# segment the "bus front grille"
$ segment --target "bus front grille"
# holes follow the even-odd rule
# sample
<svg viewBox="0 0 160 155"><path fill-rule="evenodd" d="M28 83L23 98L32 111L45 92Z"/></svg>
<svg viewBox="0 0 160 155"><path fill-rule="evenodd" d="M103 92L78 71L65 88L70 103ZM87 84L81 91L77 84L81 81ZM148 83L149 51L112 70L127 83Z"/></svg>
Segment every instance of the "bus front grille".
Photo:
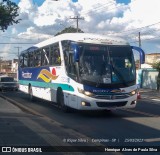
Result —
<svg viewBox="0 0 160 155"><path fill-rule="evenodd" d="M119 102L96 102L97 106L100 107L121 107L126 105L127 103L127 101L123 101Z"/></svg>
<svg viewBox="0 0 160 155"><path fill-rule="evenodd" d="M123 94L125 95L98 95L94 96L95 98L100 99L106 99L110 100L117 99L124 99L129 97L129 95L127 94Z"/></svg>

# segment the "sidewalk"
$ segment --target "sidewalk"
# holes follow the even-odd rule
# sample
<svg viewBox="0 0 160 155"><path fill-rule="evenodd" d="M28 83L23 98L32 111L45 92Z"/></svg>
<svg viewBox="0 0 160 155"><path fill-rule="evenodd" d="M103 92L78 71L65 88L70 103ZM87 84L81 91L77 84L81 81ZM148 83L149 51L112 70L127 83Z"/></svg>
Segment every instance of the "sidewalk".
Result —
<svg viewBox="0 0 160 155"><path fill-rule="evenodd" d="M145 98L156 99L160 99L160 92L156 91L158 90L148 89L141 89L139 90L141 97L141 98Z"/></svg>

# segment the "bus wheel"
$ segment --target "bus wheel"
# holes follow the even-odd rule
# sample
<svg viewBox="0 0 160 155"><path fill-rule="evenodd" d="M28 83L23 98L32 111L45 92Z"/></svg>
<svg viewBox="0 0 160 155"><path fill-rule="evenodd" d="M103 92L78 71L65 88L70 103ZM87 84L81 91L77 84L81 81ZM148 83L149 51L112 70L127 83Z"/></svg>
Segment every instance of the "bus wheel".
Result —
<svg viewBox="0 0 160 155"><path fill-rule="evenodd" d="M69 112L69 107L64 104L64 96L63 91L59 89L58 91L57 98L57 102L63 112Z"/></svg>
<svg viewBox="0 0 160 155"><path fill-rule="evenodd" d="M32 90L32 86L29 86L28 95L29 93L29 99L32 101L34 101L33 91Z"/></svg>

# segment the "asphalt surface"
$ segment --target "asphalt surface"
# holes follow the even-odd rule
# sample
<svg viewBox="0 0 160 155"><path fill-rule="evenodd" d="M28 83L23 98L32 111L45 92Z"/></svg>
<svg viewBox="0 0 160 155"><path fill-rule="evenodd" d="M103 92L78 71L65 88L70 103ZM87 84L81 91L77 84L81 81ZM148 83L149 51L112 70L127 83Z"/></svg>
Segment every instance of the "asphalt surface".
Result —
<svg viewBox="0 0 160 155"><path fill-rule="evenodd" d="M44 115L39 113L36 111L26 107L11 99L0 94L0 154L18 154L24 152L31 154L35 154L39 153L44 154L72 154L80 155L87 154L101 154L101 152L104 152L104 147L101 148L102 145L99 143L90 143L90 138L76 131L66 127L62 124L55 121ZM116 153L112 152L107 154L114 155ZM73 137L71 138L64 138L66 137ZM89 148L91 151L87 152ZM122 153L117 153L120 154Z"/></svg>
<svg viewBox="0 0 160 155"><path fill-rule="evenodd" d="M41 151L45 152L44 154L53 154L53 153L47 153L44 151L50 151L56 154L68 154L66 150L71 149L79 154L86 154L81 152L80 152L75 149L75 146L104 146L97 143L89 143L90 138L85 135L75 131L69 128L67 128L62 124L53 120L38 112L32 109L28 109L28 108L17 103L0 94L0 144L1 148L0 153L1 154L2 147L7 147L11 148L11 152L6 154L11 154L18 151L29 151L24 147L29 147L30 151L36 152L31 154L37 154L36 151ZM147 100L148 98L158 100L160 99L160 93L154 90L146 89L140 89L140 97ZM105 154L122 154L120 153L109 152L109 153L105 152ZM63 137L72 137L69 143L65 141L70 140ZM99 152L94 153L92 150L90 154L100 154ZM73 154L73 153L68 150L69 154ZM6 148L3 148L3 151L6 151ZM58 147L60 146L68 146L66 147ZM31 149L36 147L36 150ZM13 149L17 147L20 149ZM47 149L46 146L50 146ZM73 142L76 141L76 143Z"/></svg>

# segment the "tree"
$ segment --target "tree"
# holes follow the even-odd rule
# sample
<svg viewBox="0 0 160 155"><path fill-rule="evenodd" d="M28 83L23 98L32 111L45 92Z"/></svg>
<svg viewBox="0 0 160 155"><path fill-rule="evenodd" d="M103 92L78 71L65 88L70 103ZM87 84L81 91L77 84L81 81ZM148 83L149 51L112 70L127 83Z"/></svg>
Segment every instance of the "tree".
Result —
<svg viewBox="0 0 160 155"><path fill-rule="evenodd" d="M65 33L77 33L77 29L70 26L71 27L66 28L60 32L58 32L55 36ZM78 29L78 33L85 33L80 29Z"/></svg>
<svg viewBox="0 0 160 155"><path fill-rule="evenodd" d="M152 67L158 71L157 82L157 90L160 91L160 61L155 62L152 66Z"/></svg>
<svg viewBox="0 0 160 155"><path fill-rule="evenodd" d="M0 2L0 30L4 31L7 30L8 26L19 23L19 20L21 19L16 19L17 16L19 16L18 11L19 7L15 4L17 3L12 2L9 0L2 0L4 1Z"/></svg>

